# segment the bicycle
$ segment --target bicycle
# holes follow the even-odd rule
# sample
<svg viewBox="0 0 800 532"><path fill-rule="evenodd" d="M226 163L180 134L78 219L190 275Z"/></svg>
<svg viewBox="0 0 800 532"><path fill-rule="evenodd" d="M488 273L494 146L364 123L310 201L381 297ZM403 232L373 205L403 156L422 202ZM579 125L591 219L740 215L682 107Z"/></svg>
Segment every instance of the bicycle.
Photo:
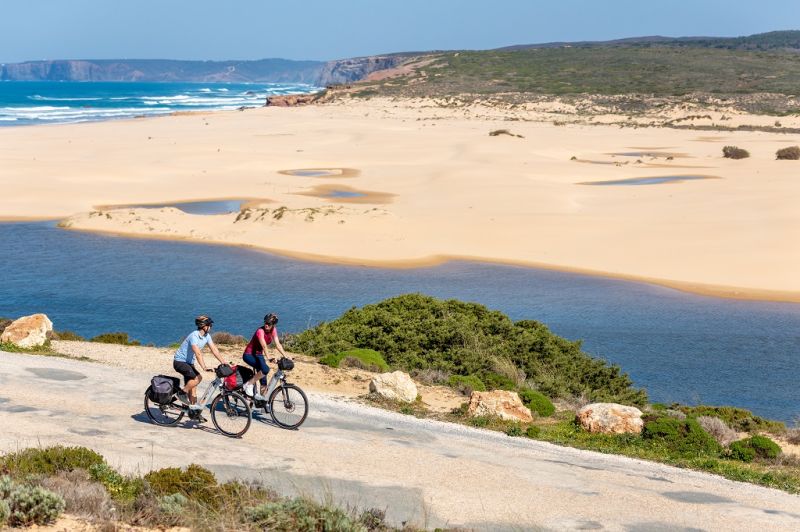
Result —
<svg viewBox="0 0 800 532"><path fill-rule="evenodd" d="M267 397L267 401L258 401L248 396L254 408L262 408L279 427L286 429L297 429L306 419L308 412L308 400L304 392L297 386L286 381L286 373L294 368L293 360L283 357L278 360L278 369L270 379L265 397ZM270 362L275 362L275 359L270 359Z"/></svg>
<svg viewBox="0 0 800 532"><path fill-rule="evenodd" d="M163 426L173 426L180 422L183 417L188 414L189 419L198 420L210 401L211 418L215 427L224 435L230 437L240 437L247 432L251 424L251 407L249 401L239 392L227 390L222 384L222 379L231 374L232 370L228 365L222 364L215 369L216 378L207 387L202 397L198 400L197 405L188 406L180 402L175 395L179 387L173 387L173 393L168 402L164 404L153 401L150 397L150 386L144 393L144 406L147 416L153 423Z"/></svg>

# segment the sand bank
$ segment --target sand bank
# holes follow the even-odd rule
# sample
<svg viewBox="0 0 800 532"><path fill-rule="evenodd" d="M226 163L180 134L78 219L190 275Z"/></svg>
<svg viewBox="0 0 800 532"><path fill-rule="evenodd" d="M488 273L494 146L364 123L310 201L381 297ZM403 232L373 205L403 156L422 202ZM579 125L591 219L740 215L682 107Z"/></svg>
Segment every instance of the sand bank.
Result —
<svg viewBox="0 0 800 532"><path fill-rule="evenodd" d="M101 123L0 129L1 217L63 217L68 228L151 237L184 239L259 247L301 258L383 266L410 266L435 263L455 257L562 269L656 282L690 291L735 297L800 301L800 208L800 162L774 160L775 149L800 143L797 135L756 132L702 132L661 128L621 128L617 125L553 125L551 113L535 109L443 108L409 101L374 100L365 102L293 108L271 108ZM179 202L195 198L258 198L271 201L240 213L213 216L191 215L174 208L98 210L94 206ZM697 175L716 177L661 184L592 186L579 183L692 174L691 167L701 167ZM749 150L752 158L736 161L721 158L721 147L731 143ZM725 125L762 124L775 118L734 115ZM800 118L781 119L785 127L800 127ZM488 134L503 128L523 137ZM347 170L315 174L308 169ZM354 202L352 192L366 193Z"/></svg>

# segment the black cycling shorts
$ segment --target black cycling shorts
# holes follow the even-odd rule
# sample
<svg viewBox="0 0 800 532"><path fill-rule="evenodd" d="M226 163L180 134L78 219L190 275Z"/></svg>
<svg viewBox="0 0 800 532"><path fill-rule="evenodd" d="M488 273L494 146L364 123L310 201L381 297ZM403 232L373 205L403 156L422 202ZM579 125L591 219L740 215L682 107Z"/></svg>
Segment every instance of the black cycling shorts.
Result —
<svg viewBox="0 0 800 532"><path fill-rule="evenodd" d="M194 366L189 364L185 362L175 360L173 364L173 369L183 376L186 384L197 377L199 373Z"/></svg>

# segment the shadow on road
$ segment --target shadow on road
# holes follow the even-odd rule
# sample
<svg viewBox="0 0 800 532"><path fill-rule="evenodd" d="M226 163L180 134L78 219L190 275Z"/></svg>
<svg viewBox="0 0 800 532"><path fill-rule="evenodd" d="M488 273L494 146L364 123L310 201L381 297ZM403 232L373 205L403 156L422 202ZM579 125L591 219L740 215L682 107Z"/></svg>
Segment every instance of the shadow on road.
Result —
<svg viewBox="0 0 800 532"><path fill-rule="evenodd" d="M167 429L175 427L184 429L199 430L207 433L220 434L216 429L193 420L185 418L182 422L172 426L163 426L162 428ZM131 415L131 419L138 422L159 427L159 425L152 423L144 411Z"/></svg>

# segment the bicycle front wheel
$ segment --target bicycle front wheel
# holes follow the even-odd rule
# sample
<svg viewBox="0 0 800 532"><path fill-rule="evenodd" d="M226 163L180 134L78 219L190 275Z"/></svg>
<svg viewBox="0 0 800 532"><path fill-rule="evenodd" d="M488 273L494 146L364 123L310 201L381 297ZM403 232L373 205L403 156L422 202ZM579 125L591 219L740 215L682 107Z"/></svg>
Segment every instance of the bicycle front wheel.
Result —
<svg viewBox="0 0 800 532"><path fill-rule="evenodd" d="M251 422L251 409L249 404L242 395L235 392L219 394L211 403L211 416L214 426L223 434L229 437L241 437L249 429Z"/></svg>
<svg viewBox="0 0 800 532"><path fill-rule="evenodd" d="M305 420L308 413L308 401L304 392L298 387L292 384L287 384L277 387L271 394L268 401L270 415L274 422L281 427L287 429L297 429Z"/></svg>
<svg viewBox="0 0 800 532"><path fill-rule="evenodd" d="M176 424L183 418L185 411L173 396L170 403L163 405L151 401L148 395L148 390L144 395L144 407L147 417L155 424L163 426L171 426Z"/></svg>

